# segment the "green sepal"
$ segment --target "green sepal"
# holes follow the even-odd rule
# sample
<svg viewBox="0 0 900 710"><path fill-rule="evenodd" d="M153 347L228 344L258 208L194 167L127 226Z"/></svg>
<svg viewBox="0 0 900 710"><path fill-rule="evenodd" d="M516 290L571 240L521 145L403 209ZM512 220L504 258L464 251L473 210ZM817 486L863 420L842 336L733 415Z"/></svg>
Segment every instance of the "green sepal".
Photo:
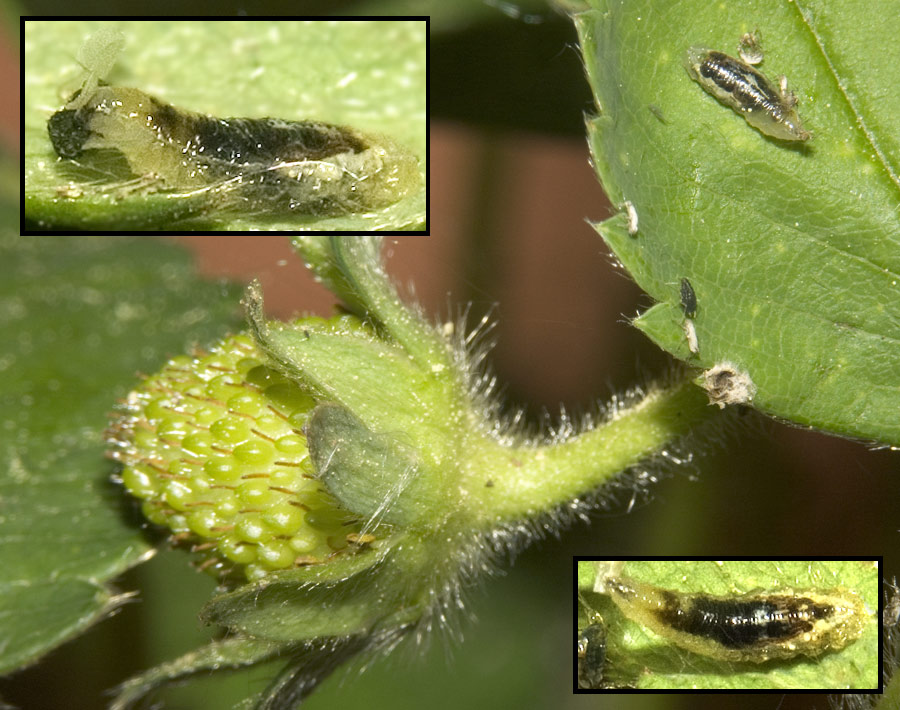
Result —
<svg viewBox="0 0 900 710"><path fill-rule="evenodd" d="M358 315L373 321L391 335L419 365L431 368L439 365L446 369L451 363L451 353L445 340L424 320L419 312L403 303L385 272L380 254L382 239L377 237L344 236L340 237L301 236L294 239L293 243L308 265L331 291L340 297L348 307Z"/></svg>
<svg viewBox="0 0 900 710"><path fill-rule="evenodd" d="M307 439L311 457L319 478L330 492L348 509L370 520L405 526L411 526L422 513L436 509L441 495L435 495L434 489L421 485L419 457L416 449L393 436L374 433L348 409L336 404L322 404L315 409L306 426Z"/></svg>
<svg viewBox="0 0 900 710"><path fill-rule="evenodd" d="M156 688L176 680L202 672L241 668L266 661L290 650L294 644L260 639L236 637L224 640L213 641L174 660L164 663L134 677L119 686L117 695L110 705L110 710L124 710L132 706L149 692Z"/></svg>
<svg viewBox="0 0 900 710"><path fill-rule="evenodd" d="M434 517L443 506L447 460L453 460L453 446L463 425L466 392L445 368L420 367L399 345L363 331L352 334L337 334L314 324L290 324L264 320L258 283L249 286L245 302L254 338L283 374L309 388L320 402L335 403L346 412L326 411L314 429L318 447L318 467L321 473L338 440L343 444L339 450L340 467L328 467L327 483L350 511L368 519L392 500L388 521L409 524ZM390 451L391 465L385 465L381 457ZM327 422L336 427L338 433L328 433ZM350 471L360 479L350 483ZM397 500L403 490L402 501Z"/></svg>
<svg viewBox="0 0 900 710"><path fill-rule="evenodd" d="M397 565L401 556L408 558L416 546L414 540L396 536L387 541L379 541L355 554L336 558L325 565L315 565L274 574L259 583L246 585L232 592L217 596L206 605L200 616L207 622L218 624L243 634L276 641L294 642L371 633L377 629L393 628L415 622L423 613L425 600L418 598L418 587L411 588L405 573L407 565Z"/></svg>
<svg viewBox="0 0 900 710"><path fill-rule="evenodd" d="M264 320L262 295L258 282L252 282L247 290L244 301L253 335L259 345L285 375L309 388L319 401L336 401L350 409L365 422L377 430L407 431L423 418L423 410L427 412L440 408L440 421L446 421L447 403L454 404L457 396L450 378L418 366L401 347L372 335L358 334L352 337L310 324L294 324Z"/></svg>
<svg viewBox="0 0 900 710"><path fill-rule="evenodd" d="M410 628L403 627L375 635L330 639L323 643L306 644L292 654L292 660L263 692L239 705L235 710L293 710L333 672L356 655L382 648L392 647Z"/></svg>

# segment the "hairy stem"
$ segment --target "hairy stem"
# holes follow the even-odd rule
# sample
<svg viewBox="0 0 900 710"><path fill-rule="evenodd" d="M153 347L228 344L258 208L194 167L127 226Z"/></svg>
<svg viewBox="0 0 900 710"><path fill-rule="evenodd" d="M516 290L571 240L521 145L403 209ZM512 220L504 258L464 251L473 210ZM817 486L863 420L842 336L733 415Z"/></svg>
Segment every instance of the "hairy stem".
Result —
<svg viewBox="0 0 900 710"><path fill-rule="evenodd" d="M511 447L497 444L484 444L480 455L473 455L468 468L469 492L488 522L495 523L523 518L547 510L583 495L610 481L628 467L657 452L718 414L718 409L709 407L706 393L692 383L692 375L652 391L634 406L620 410L608 421L562 442Z"/></svg>

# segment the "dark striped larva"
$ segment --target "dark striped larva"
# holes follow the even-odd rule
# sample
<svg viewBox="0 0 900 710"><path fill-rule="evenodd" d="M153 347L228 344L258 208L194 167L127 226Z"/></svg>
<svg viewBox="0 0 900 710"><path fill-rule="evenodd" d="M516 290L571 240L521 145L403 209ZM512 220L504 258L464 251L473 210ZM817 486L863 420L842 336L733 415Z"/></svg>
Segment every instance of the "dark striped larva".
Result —
<svg viewBox="0 0 900 710"><path fill-rule="evenodd" d="M421 180L417 158L385 137L369 135L351 128L315 121L291 121L269 118L217 118L176 108L137 89L98 85L119 45L91 38L93 50L86 55L92 61L97 53L99 69L86 65L89 73L81 89L48 121L48 131L55 151L62 159L90 159L93 150L108 149L121 153L135 177L146 178L160 191L185 195L207 193L215 207L320 215L367 211L390 205L419 187Z"/></svg>
<svg viewBox="0 0 900 710"><path fill-rule="evenodd" d="M785 141L807 141L811 136L803 127L796 109L797 100L794 94L787 90L786 79L782 76L778 86L773 85L765 76L747 63L721 52L701 47L690 47L684 56L684 64L690 76L709 94L744 117L749 124L764 134Z"/></svg>
<svg viewBox="0 0 900 710"><path fill-rule="evenodd" d="M699 354L699 345L696 330L693 319L696 315L697 307L697 300L696 295L690 282L687 278L682 278L680 285L680 299L682 310L685 316L682 326L684 331L689 350L693 354Z"/></svg>
<svg viewBox="0 0 900 710"><path fill-rule="evenodd" d="M653 585L618 576L605 579L605 590L626 617L646 627L661 637L682 648L701 655L725 661L758 663L801 656L815 656L847 646L861 635L868 617L865 606L855 594L844 590L823 592L785 589L775 593L726 596L681 593L660 588Z"/></svg>

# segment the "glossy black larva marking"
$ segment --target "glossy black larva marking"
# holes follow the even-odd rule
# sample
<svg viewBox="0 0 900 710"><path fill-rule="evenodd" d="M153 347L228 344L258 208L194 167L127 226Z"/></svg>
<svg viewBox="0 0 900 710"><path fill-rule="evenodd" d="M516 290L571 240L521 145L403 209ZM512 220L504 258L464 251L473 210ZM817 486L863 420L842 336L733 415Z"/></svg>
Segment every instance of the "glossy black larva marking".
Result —
<svg viewBox="0 0 900 710"><path fill-rule="evenodd" d="M48 122L48 130L54 150L61 158L74 159L81 155L84 146L91 134L90 128L82 115L78 111L70 109L63 109L53 114Z"/></svg>
<svg viewBox="0 0 900 710"><path fill-rule="evenodd" d="M705 656L728 661L760 663L775 659L793 658L800 655L813 656L842 648L858 638L865 626L867 615L864 604L857 596L844 590L795 592L788 590L773 594L747 594L730 597L680 593L622 577L606 579L605 587L612 599L626 617L645 626L660 636L685 649Z"/></svg>
<svg viewBox="0 0 900 710"><path fill-rule="evenodd" d="M814 621L818 619L829 619L834 613L833 605L819 604L807 597L770 596L752 600L739 601L705 596L696 596L684 601L680 600L670 592L663 592L666 605L656 612L657 618L671 628L695 636L712 640L729 649L749 649L771 641L787 641L812 630Z"/></svg>
<svg viewBox="0 0 900 710"><path fill-rule="evenodd" d="M273 118L218 118L177 108L136 89L101 85L127 41L120 31L104 27L87 39L77 56L85 71L81 87L48 122L48 132L55 151L63 159L77 160L86 168L93 168L115 187L132 185L146 193L163 193L165 197L180 201L190 211L237 208L249 212L288 212L294 214L327 215L373 210L390 205L422 185L417 158L387 137L361 132L353 128L316 121L289 121ZM84 192L68 189L58 194L69 199ZM116 151L112 161L96 151Z"/></svg>
<svg viewBox="0 0 900 710"><path fill-rule="evenodd" d="M684 315L688 318L695 318L697 307L697 302L696 295L691 284L687 278L682 278L680 284L680 297L681 305Z"/></svg>
<svg viewBox="0 0 900 710"><path fill-rule="evenodd" d="M47 127L54 148L61 158L74 159L93 149L112 149L122 153L135 176L152 176L164 189L185 193L210 192L222 207L237 202L245 207L315 214L330 214L379 208L396 201L419 184L418 163L413 156L386 139L372 137L350 128L314 121L286 121L278 119L217 118L176 108L136 89L98 87L87 100L76 94L67 107L51 116Z"/></svg>
<svg viewBox="0 0 900 710"><path fill-rule="evenodd" d="M784 141L807 141L811 136L803 127L796 110L797 98L786 89L784 78L778 87L749 64L721 52L700 47L690 47L685 55L684 64L690 76L708 93L743 116L749 124L765 134Z"/></svg>

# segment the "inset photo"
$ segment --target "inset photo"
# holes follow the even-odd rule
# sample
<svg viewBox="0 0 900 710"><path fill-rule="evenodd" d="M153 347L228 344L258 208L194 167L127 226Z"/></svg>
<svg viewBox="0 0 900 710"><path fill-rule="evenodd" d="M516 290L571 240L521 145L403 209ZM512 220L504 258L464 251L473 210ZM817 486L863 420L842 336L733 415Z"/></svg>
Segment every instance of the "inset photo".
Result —
<svg viewBox="0 0 900 710"><path fill-rule="evenodd" d="M799 690L881 692L880 626L881 558L786 560L734 559L633 559L603 560L575 558L576 593L575 692L646 690L659 691L745 690L774 691Z"/></svg>
<svg viewBox="0 0 900 710"><path fill-rule="evenodd" d="M361 21L227 18L161 21L104 19L54 20L23 18L23 233L50 233L82 231L119 233L216 232L421 233L426 231L428 17L388 17Z"/></svg>

